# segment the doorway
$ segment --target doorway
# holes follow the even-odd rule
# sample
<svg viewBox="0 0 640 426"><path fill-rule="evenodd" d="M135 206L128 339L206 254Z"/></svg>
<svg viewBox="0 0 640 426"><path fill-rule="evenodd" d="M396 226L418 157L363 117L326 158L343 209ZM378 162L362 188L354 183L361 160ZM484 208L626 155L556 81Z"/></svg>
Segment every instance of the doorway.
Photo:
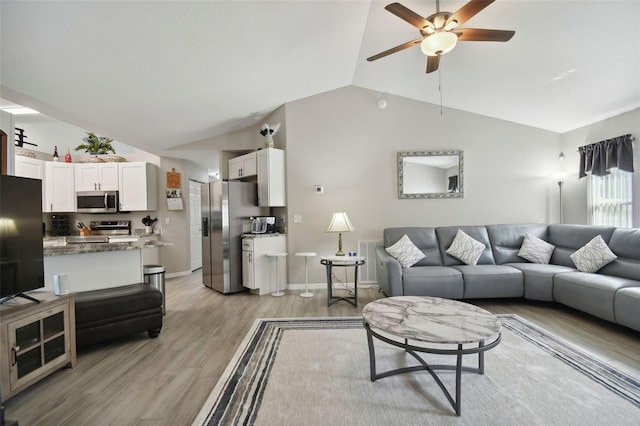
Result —
<svg viewBox="0 0 640 426"><path fill-rule="evenodd" d="M202 249L201 206L201 183L193 180L189 180L189 219L190 241L191 265L191 272L203 267L202 258Z"/></svg>

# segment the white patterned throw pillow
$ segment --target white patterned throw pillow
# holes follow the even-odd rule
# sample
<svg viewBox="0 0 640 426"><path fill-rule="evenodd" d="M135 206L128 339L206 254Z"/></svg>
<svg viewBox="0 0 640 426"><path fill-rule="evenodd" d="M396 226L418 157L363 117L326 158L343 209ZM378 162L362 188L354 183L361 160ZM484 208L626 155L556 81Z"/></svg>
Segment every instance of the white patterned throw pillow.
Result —
<svg viewBox="0 0 640 426"><path fill-rule="evenodd" d="M548 264L555 248L555 246L529 233L526 233L521 247L518 253L519 256L533 263L544 264Z"/></svg>
<svg viewBox="0 0 640 426"><path fill-rule="evenodd" d="M476 265L479 259L486 247L484 244L474 239L459 229L451 245L446 251L446 253L458 259L468 265Z"/></svg>
<svg viewBox="0 0 640 426"><path fill-rule="evenodd" d="M609 248L601 236L602 235L598 235L591 240L591 241L571 255L569 255L579 271L593 273L618 258Z"/></svg>
<svg viewBox="0 0 640 426"><path fill-rule="evenodd" d="M399 262L405 268L410 267L421 260L426 257L422 251L413 244L409 237L405 234L401 239L391 246L384 249Z"/></svg>

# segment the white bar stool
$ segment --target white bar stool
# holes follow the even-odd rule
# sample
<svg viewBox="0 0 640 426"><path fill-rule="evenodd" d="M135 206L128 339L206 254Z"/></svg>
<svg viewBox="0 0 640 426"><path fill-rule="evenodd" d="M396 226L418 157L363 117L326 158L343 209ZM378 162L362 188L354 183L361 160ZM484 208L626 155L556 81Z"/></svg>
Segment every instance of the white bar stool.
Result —
<svg viewBox="0 0 640 426"><path fill-rule="evenodd" d="M283 291L279 290L279 258L282 257L286 257L288 253L284 252L273 252L271 253L267 253L266 256L275 258L276 266L276 291L271 293L272 296L284 296L285 293Z"/></svg>
<svg viewBox="0 0 640 426"><path fill-rule="evenodd" d="M300 253L295 253L296 256L300 256L304 257L305 263L305 290L304 292L300 294L300 296L306 298L312 297L315 295L314 294L308 291L308 272L307 261L308 257L313 257L317 255L316 253L312 252L298 252Z"/></svg>

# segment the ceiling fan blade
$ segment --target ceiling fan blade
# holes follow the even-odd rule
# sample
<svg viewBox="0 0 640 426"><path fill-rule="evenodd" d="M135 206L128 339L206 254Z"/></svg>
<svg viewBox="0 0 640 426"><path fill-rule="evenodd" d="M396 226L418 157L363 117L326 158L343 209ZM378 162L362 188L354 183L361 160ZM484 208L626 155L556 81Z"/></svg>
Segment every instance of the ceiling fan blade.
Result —
<svg viewBox="0 0 640 426"><path fill-rule="evenodd" d="M509 41L514 35L516 31L504 30L478 29L465 28L464 28L454 30L454 33L458 35L458 41L481 41L504 42Z"/></svg>
<svg viewBox="0 0 640 426"><path fill-rule="evenodd" d="M397 2L388 5L384 8L388 11L399 17L420 30L428 26L433 28L433 24L421 16Z"/></svg>
<svg viewBox="0 0 640 426"><path fill-rule="evenodd" d="M496 0L471 0L447 19L447 24L453 21L456 21L458 26L460 26L495 1Z"/></svg>
<svg viewBox="0 0 640 426"><path fill-rule="evenodd" d="M427 56L427 62L426 73L430 73L435 71L438 69L440 60L440 55L436 56Z"/></svg>
<svg viewBox="0 0 640 426"><path fill-rule="evenodd" d="M422 42L423 38L419 38L402 44L382 52L371 57L367 58L367 61L374 61L389 55L403 50L418 44Z"/></svg>

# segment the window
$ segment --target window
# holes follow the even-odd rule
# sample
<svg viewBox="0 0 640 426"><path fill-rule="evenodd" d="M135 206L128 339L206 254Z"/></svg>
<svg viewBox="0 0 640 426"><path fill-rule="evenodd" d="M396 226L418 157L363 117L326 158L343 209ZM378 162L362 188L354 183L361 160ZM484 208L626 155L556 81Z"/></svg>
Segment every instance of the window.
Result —
<svg viewBox="0 0 640 426"><path fill-rule="evenodd" d="M605 176L590 176L590 222L594 225L603 225L627 228L632 227L632 173L621 171L614 167L609 175Z"/></svg>

